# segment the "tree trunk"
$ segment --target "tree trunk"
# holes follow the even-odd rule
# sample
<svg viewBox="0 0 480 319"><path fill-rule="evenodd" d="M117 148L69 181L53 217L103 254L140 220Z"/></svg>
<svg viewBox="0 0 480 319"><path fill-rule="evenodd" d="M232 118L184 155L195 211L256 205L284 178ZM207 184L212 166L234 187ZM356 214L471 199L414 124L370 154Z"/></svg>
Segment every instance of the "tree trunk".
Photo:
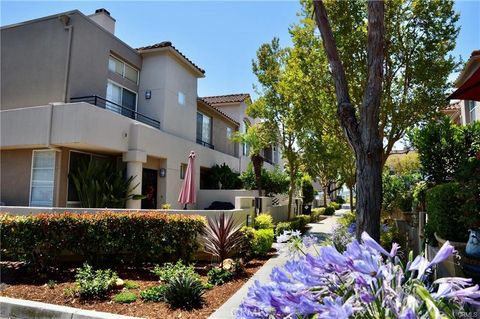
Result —
<svg viewBox="0 0 480 319"><path fill-rule="evenodd" d="M350 211L353 212L353 186L351 185L349 186L350 200Z"/></svg>
<svg viewBox="0 0 480 319"><path fill-rule="evenodd" d="M327 199L328 187L326 186L324 186L324 207L327 207Z"/></svg>
<svg viewBox="0 0 480 319"><path fill-rule="evenodd" d="M357 238L360 238L363 231L365 231L374 239L379 241L380 237L380 218L382 199L382 150L380 147L377 151L369 154L359 154L357 161L357 187L356 208Z"/></svg>
<svg viewBox="0 0 480 319"><path fill-rule="evenodd" d="M253 165L256 182L256 184L258 192L258 196L261 197L262 195L262 191L261 172L262 166L264 161L262 156L258 155L253 155L252 154L251 159Z"/></svg>
<svg viewBox="0 0 480 319"><path fill-rule="evenodd" d="M368 0L367 51L367 62L368 72L362 104L358 106L358 112L352 104L350 99L347 78L340 58L324 4L321 0L314 1L315 18L322 37L322 42L327 56L334 81L337 104L337 115L350 145L355 152L357 168L356 180L357 186L356 208L357 212L357 240L363 231L368 232L373 239L379 241L380 235L380 217L382 193L382 177L381 173L382 167L383 143L379 130L379 119L382 88L384 52L384 1Z"/></svg>
<svg viewBox="0 0 480 319"><path fill-rule="evenodd" d="M295 172L292 172L292 170L290 170L290 185L289 192L288 197L289 195L288 202L288 220L290 220L292 216L291 217L292 210L292 206L294 189L294 183L291 181L293 181L295 176Z"/></svg>

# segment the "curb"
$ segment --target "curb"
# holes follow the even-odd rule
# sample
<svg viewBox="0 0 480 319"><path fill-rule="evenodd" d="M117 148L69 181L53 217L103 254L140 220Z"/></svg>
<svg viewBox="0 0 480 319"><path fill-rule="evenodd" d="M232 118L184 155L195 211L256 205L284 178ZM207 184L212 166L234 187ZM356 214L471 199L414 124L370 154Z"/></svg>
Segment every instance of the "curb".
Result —
<svg viewBox="0 0 480 319"><path fill-rule="evenodd" d="M85 310L71 307L55 305L51 304L6 297L0 297L0 318L2 319L6 318L25 319L33 318L38 319L115 319L113 318L122 319L139 319L138 317L134 317L89 310Z"/></svg>

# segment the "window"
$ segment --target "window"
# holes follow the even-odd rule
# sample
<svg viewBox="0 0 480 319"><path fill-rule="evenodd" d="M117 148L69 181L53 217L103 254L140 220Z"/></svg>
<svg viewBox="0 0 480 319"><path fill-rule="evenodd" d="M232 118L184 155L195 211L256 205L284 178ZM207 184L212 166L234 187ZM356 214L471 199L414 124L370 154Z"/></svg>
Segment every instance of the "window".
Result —
<svg viewBox="0 0 480 319"><path fill-rule="evenodd" d="M196 133L197 143L201 144L205 146L211 146L211 132L212 128L211 121L212 121L211 117L205 115L199 112L197 112L197 126ZM209 144L210 145L205 145L205 144Z"/></svg>
<svg viewBox="0 0 480 319"><path fill-rule="evenodd" d="M466 101L467 105L467 107L469 123L473 123L477 118L476 112L477 110L476 106L476 102L474 101Z"/></svg>
<svg viewBox="0 0 480 319"><path fill-rule="evenodd" d="M248 144L244 143L242 145L242 154L245 156L249 156L250 147ZM250 122L246 119L245 119L242 124L242 133L246 133L248 129L250 126Z"/></svg>
<svg viewBox="0 0 480 319"><path fill-rule="evenodd" d="M273 148L273 160L274 164L278 164L278 154L279 156L277 146L274 145Z"/></svg>
<svg viewBox="0 0 480 319"><path fill-rule="evenodd" d="M55 160L56 152L51 150L39 151L34 150L32 157L31 185L30 194L30 206L53 207L54 180L55 178Z"/></svg>
<svg viewBox="0 0 480 319"><path fill-rule="evenodd" d="M178 101L179 105L185 105L185 94L179 91L178 94Z"/></svg>
<svg viewBox="0 0 480 319"><path fill-rule="evenodd" d="M122 61L110 55L108 65L109 70L122 76L123 77L128 79L136 84L138 83L138 70Z"/></svg>
<svg viewBox="0 0 480 319"><path fill-rule="evenodd" d="M108 81L106 99L114 103L109 103L107 102L105 107L110 110L131 118L135 118L136 104L137 94L112 82L113 81Z"/></svg>
<svg viewBox="0 0 480 319"><path fill-rule="evenodd" d="M185 176L187 168L187 164L181 163L180 166L180 179L185 179Z"/></svg>
<svg viewBox="0 0 480 319"><path fill-rule="evenodd" d="M226 129L226 136L228 140L229 138L229 141L232 137L232 128L228 127Z"/></svg>

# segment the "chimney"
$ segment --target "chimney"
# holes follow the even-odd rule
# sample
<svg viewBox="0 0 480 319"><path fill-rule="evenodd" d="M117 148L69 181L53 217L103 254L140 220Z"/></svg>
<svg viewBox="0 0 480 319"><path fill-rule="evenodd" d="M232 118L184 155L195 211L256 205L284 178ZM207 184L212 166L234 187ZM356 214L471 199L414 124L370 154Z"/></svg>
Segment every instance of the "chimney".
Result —
<svg viewBox="0 0 480 319"><path fill-rule="evenodd" d="M88 16L89 18L102 27L108 31L113 34L115 33L115 19L113 19L110 15L109 11L103 8L99 9L97 9L94 14Z"/></svg>

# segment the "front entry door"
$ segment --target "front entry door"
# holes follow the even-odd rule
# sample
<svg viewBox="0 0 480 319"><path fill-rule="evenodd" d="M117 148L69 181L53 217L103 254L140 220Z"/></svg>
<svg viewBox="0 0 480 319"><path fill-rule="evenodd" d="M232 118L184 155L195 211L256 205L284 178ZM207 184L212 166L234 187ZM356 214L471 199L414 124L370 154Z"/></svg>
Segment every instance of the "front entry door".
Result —
<svg viewBox="0 0 480 319"><path fill-rule="evenodd" d="M141 202L141 209L157 209L157 181L158 171L151 169L143 169L142 176L142 193L145 197Z"/></svg>

